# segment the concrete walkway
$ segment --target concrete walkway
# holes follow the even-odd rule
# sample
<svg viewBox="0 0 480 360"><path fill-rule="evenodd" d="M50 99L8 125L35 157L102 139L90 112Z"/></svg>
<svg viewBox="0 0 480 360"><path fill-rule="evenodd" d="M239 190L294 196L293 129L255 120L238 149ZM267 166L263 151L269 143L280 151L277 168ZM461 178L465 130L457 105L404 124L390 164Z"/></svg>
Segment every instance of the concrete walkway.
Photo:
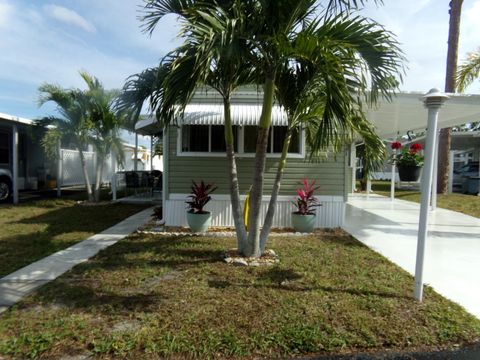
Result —
<svg viewBox="0 0 480 360"><path fill-rule="evenodd" d="M425 283L431 286L442 295L458 303L475 316L480 318L480 219L452 211L437 208L429 216L429 234L426 245L424 276ZM344 229L366 245L383 255L413 275L415 266L419 214L420 204L396 199L392 202L389 198L372 195L368 198L355 195L348 200ZM412 297L414 284L412 280Z"/></svg>
<svg viewBox="0 0 480 360"><path fill-rule="evenodd" d="M68 248L60 251L20 269L0 279L0 313L4 311L11 306L33 291L46 283L55 279L78 264L86 261L103 249L114 244L129 235L146 222L150 217L152 213L152 207L138 213L126 219L98 234L92 236L87 239Z"/></svg>

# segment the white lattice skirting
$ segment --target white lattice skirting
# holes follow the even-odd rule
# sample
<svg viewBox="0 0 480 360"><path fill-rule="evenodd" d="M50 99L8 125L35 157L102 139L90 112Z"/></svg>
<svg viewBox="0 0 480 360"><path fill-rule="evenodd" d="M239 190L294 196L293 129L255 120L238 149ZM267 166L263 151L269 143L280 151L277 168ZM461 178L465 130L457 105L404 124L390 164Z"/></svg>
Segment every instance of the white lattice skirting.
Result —
<svg viewBox="0 0 480 360"><path fill-rule="evenodd" d="M335 228L343 225L345 213L345 202L343 196L318 196L322 206L317 209L316 228ZM212 226L234 226L233 220L230 199L228 195L213 195L213 199L208 203L205 209L212 212ZM170 194L170 199L166 201L164 212L167 226L187 226L186 217L186 207L185 200L188 194ZM294 205L292 204L293 196L279 196L273 224L274 227L291 227L291 214L294 209ZM263 219L266 213L268 205L269 197L264 197L262 201L262 214L261 218ZM241 200L244 200L244 195Z"/></svg>

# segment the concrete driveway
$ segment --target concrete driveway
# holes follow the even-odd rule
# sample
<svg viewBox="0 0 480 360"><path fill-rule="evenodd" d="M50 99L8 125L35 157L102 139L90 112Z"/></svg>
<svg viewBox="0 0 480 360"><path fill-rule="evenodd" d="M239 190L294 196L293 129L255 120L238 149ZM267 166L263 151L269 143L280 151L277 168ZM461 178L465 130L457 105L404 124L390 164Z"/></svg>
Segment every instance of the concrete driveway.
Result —
<svg viewBox="0 0 480 360"><path fill-rule="evenodd" d="M430 213L429 222L429 234L426 245L424 276L425 283L431 286L442 295L458 303L475 316L480 318L480 219L449 210L438 208ZM415 266L418 224L420 204L396 199L392 202L389 198L372 195L368 198L361 195L354 195L348 200L344 229L366 245L383 255L413 275ZM412 295L414 285L412 280Z"/></svg>

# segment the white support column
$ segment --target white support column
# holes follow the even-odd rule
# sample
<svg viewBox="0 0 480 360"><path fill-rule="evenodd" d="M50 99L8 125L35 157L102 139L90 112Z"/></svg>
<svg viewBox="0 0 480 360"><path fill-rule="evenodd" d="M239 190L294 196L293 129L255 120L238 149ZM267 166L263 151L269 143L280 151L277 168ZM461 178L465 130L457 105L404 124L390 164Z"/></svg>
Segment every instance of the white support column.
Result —
<svg viewBox="0 0 480 360"><path fill-rule="evenodd" d="M61 197L61 187L63 180L63 156L61 148L61 141L59 138L57 145L57 197Z"/></svg>
<svg viewBox="0 0 480 360"><path fill-rule="evenodd" d="M367 193L367 198L369 198L372 186L370 176L368 176L367 179L366 191Z"/></svg>
<svg viewBox="0 0 480 360"><path fill-rule="evenodd" d="M153 165L154 147L154 137L152 134L150 137L150 171L154 170L153 169Z"/></svg>
<svg viewBox="0 0 480 360"><path fill-rule="evenodd" d="M477 196L480 196L480 179L479 180L479 193L478 191ZM480 165L480 151L479 149L479 151L479 157L478 159ZM480 166L479 167L479 172L478 177L480 178ZM451 167L453 168L453 159L451 163L452 165ZM453 176L452 177L453 179Z"/></svg>
<svg viewBox="0 0 480 360"><path fill-rule="evenodd" d="M453 192L453 187L454 167L454 157L455 151L453 150L451 150L449 154L449 162L450 166L449 167L448 186L448 194L452 194Z"/></svg>
<svg viewBox="0 0 480 360"><path fill-rule="evenodd" d="M440 129L436 134L435 145L435 149L433 161L433 172L432 176L431 197L431 203L430 203L432 211L436 210L437 204L437 190L438 168L438 155L439 143Z"/></svg>
<svg viewBox="0 0 480 360"><path fill-rule="evenodd" d="M19 142L18 133L18 129L17 125L13 125L12 128L12 175L13 179L12 183L13 201L14 204L18 204L19 200L18 187L18 148Z"/></svg>
<svg viewBox="0 0 480 360"><path fill-rule="evenodd" d="M391 176L390 193L390 197L391 201L394 201L395 197L395 189L396 167L395 162L392 162L391 171ZM395 159L397 150L395 149L393 149L393 159L394 157Z"/></svg>
<svg viewBox="0 0 480 360"><path fill-rule="evenodd" d="M162 136L163 144L163 163L162 186L162 220L165 221L165 214L167 210L166 207L166 202L168 199L168 183L169 169L168 165L169 159L169 133L168 128L164 128Z"/></svg>
<svg viewBox="0 0 480 360"><path fill-rule="evenodd" d="M135 140L134 157L134 169L132 169L136 172L138 169L137 163L138 159L138 135L139 134L135 133Z"/></svg>
<svg viewBox="0 0 480 360"><path fill-rule="evenodd" d="M111 158L111 186L112 196L112 200L115 201L117 200L117 179L116 172L117 168L116 159L116 154L112 150L110 154Z"/></svg>
<svg viewBox="0 0 480 360"><path fill-rule="evenodd" d="M428 110L428 116L427 133L425 151L425 163L423 171L421 186L421 200L419 224L418 235L416 260L415 273L415 283L414 296L418 301L422 301L423 295L423 273L425 253L425 248L428 230L428 223L429 207L432 184L433 167L435 158L434 154L436 147L438 114L440 108L449 96L442 93L437 89L431 89L423 98L424 103Z"/></svg>
<svg viewBox="0 0 480 360"><path fill-rule="evenodd" d="M355 193L356 187L356 144L354 143L351 144L350 155L350 166L352 169L352 185L351 192L352 194Z"/></svg>

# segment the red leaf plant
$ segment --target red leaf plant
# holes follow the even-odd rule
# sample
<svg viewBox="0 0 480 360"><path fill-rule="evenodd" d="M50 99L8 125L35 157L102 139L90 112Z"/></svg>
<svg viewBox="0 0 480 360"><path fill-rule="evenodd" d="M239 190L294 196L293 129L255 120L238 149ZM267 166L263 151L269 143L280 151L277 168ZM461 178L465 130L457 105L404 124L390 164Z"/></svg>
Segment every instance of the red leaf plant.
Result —
<svg viewBox="0 0 480 360"><path fill-rule="evenodd" d="M187 210L189 213L204 214L208 212L203 210L204 206L211 200L210 194L216 190L218 187L211 183L205 184L203 180L198 184L192 180L191 190L191 194L187 197L190 199L186 201L188 208Z"/></svg>
<svg viewBox="0 0 480 360"><path fill-rule="evenodd" d="M293 214L306 215L314 215L316 211L316 207L321 206L318 200L314 195L314 192L320 188L319 186L315 186L316 184L316 180L313 180L309 185L309 181L307 179L303 179L303 188L297 189L297 193L298 197L295 202L293 202L297 209Z"/></svg>

